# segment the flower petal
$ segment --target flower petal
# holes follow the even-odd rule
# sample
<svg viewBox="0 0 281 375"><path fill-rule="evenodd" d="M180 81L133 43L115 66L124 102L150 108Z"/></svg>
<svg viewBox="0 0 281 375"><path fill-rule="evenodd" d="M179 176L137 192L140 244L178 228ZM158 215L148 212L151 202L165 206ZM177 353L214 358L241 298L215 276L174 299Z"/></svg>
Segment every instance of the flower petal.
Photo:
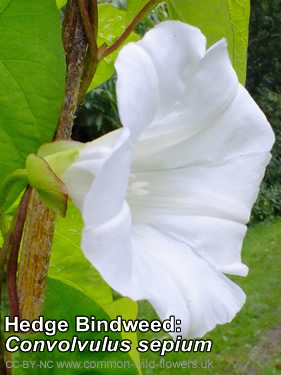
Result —
<svg viewBox="0 0 281 375"><path fill-rule="evenodd" d="M125 129L115 132L87 147L68 175L71 194L82 211L85 226L82 236L82 248L88 258L112 287L122 294L136 300L148 299L163 320L174 314L182 323L182 335L190 337L201 336L219 324L229 322L241 308L245 300L245 296L241 289L221 273L247 274L247 267L241 263L241 248L251 207L257 195L274 137L265 117L238 81L228 56L225 41L219 42L206 52L204 38L198 29L178 22L167 21L150 30L141 42L129 44L122 49L116 62L118 76L117 89L119 112ZM85 183L83 194L77 193L77 177Z"/></svg>
<svg viewBox="0 0 281 375"><path fill-rule="evenodd" d="M241 263L241 252L242 244L246 231L246 226L229 220L204 216L163 216L150 216L150 223L145 223L152 226L162 232L165 233L183 243L197 255L202 258L218 271L234 275L246 276L248 272L248 267Z"/></svg>
<svg viewBox="0 0 281 375"><path fill-rule="evenodd" d="M140 129L143 131L142 140L148 139L148 146L153 146L154 138L166 135L163 145L163 149L174 143L173 133L185 129L184 138L189 137L208 125L208 120L221 111L229 104L235 95L238 87L238 80L230 62L224 40L220 41L205 53L205 38L198 29L182 23L173 21L168 21L160 24L146 34L142 41L124 47L116 60L118 105L121 119L124 126L130 128L139 135ZM136 83L136 78L144 76L143 82L139 91ZM164 39L167 44L167 48L161 48ZM139 114L151 114L145 118ZM168 140L171 132L173 137ZM150 73L150 79L146 79Z"/></svg>
<svg viewBox="0 0 281 375"><path fill-rule="evenodd" d="M251 208L257 197L259 185L263 177L265 168L270 159L269 153L255 153L234 158L235 157L214 163L196 164L181 168L144 172L143 173L132 171L136 181L147 182L146 190L147 194L143 195L134 194L129 190L127 197L130 206L134 212L134 216L139 215L146 216L151 214L188 216L193 215L215 217L230 220L244 224L248 222L250 214Z"/></svg>
<svg viewBox="0 0 281 375"><path fill-rule="evenodd" d="M93 142L90 142L84 146L73 164L72 164L66 169L61 177L68 189L68 192L76 206L82 211L84 205L84 201L96 177L107 159L109 158L116 147L116 144L120 138L125 139L122 136L123 129L119 129L101 137Z"/></svg>
<svg viewBox="0 0 281 375"><path fill-rule="evenodd" d="M135 139L139 136L145 126L151 123L155 117L159 102L159 88L156 70L150 58L144 50L138 44L128 43L120 52L116 61L115 65L118 72L118 76L123 78L117 80L116 86L119 114L122 124L131 130Z"/></svg>
<svg viewBox="0 0 281 375"><path fill-rule="evenodd" d="M239 287L222 274L218 272L202 259L195 254L188 246L177 239L150 226L138 225L133 228L134 248L134 264L135 270L134 275L138 282L127 286L129 295L138 287L142 292L144 298L149 299L161 318L165 319L170 315L174 315L182 321L182 336L195 337L201 336L212 329L218 324L223 324L232 320L245 302L245 295Z"/></svg>
<svg viewBox="0 0 281 375"><path fill-rule="evenodd" d="M85 225L99 226L115 218L115 216L119 214L123 207L127 189L131 162L133 150L130 135L130 131L127 129L122 129L119 134L120 136L118 140L112 149L111 152L103 162L102 165L95 177L95 181L91 186L88 193L85 198L82 212Z"/></svg>
<svg viewBox="0 0 281 375"><path fill-rule="evenodd" d="M241 308L245 300L245 296L241 289L199 257L185 244L169 235L165 235L156 229L145 225L133 226L133 241L131 245L128 241L131 233L129 211L125 207L122 214L102 228L91 227L84 229L82 246L88 259L95 265L105 279L112 287L123 295L128 296L135 300L148 299L152 304L163 321L172 315L181 320L181 332L173 333L174 337L181 334L186 337L194 337L201 336L219 324L223 324L232 320L235 315Z"/></svg>
<svg viewBox="0 0 281 375"><path fill-rule="evenodd" d="M139 43L131 43L125 46L120 52L115 64L118 77L116 91L117 89L118 106L121 120L123 125L130 128L138 136L147 126L151 124L156 117L161 118L169 114L176 101L180 100L186 91L185 80L190 80L200 61L204 54L206 41L199 29L193 27L177 21L167 21L160 24L148 32L144 38ZM164 40L166 48L161 48Z"/></svg>
<svg viewBox="0 0 281 375"><path fill-rule="evenodd" d="M133 271L131 241L131 218L130 211L126 203L122 201L120 210L112 219L100 225L92 225L91 223L85 226L82 233L82 241L81 246L85 255L89 260L101 274L104 279L109 285L120 293L126 296L126 284L130 282Z"/></svg>

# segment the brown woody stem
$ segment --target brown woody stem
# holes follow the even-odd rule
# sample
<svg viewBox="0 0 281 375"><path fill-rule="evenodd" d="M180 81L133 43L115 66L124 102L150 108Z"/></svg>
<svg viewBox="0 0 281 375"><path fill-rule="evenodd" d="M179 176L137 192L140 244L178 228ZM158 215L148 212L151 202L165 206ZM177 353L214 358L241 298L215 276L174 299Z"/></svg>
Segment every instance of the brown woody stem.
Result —
<svg viewBox="0 0 281 375"><path fill-rule="evenodd" d="M92 53L88 50L85 61L85 66L82 78L82 81L78 98L78 105L82 103L83 99L86 94L89 87L92 81L96 71L97 70L98 62L93 60L91 54Z"/></svg>
<svg viewBox="0 0 281 375"><path fill-rule="evenodd" d="M68 62L67 67L66 86L65 97L61 115L55 136L55 140L70 139L71 135L73 121L75 112L77 108L79 94L84 67L87 45L87 41L81 16L79 10L77 0L72 0L71 3L72 9L68 12L71 16L69 22L76 22L74 30L72 34L72 42L70 46L68 41L69 32L66 34L68 38L64 42ZM73 26L71 25L66 29L73 30ZM71 14L75 11L75 17Z"/></svg>
<svg viewBox="0 0 281 375"><path fill-rule="evenodd" d="M88 40L89 48L90 51L92 56L93 61L96 61L97 59L98 45L97 47L96 34L97 30L93 26L92 13L91 11L89 2L86 0L78 0L78 2L85 30L86 35Z"/></svg>
<svg viewBox="0 0 281 375"><path fill-rule="evenodd" d="M2 293L3 280L4 274L4 269L7 262L8 254L12 254L15 253L15 249L20 246L21 237L23 228L27 205L30 189L28 188L25 193L22 199L18 209L14 215L13 219L8 232L5 237L5 239L2 248L0 248L0 321L1 319ZM0 329L0 374L6 375L12 373L6 368L5 364L4 349L2 345L2 334ZM16 292L15 293L15 306L11 307L12 314L15 315L17 312L18 306L17 302L16 287L14 286L12 293ZM17 257L16 259L16 269L17 267ZM11 298L9 298L10 302L11 305ZM15 275L16 271L12 274Z"/></svg>
<svg viewBox="0 0 281 375"><path fill-rule="evenodd" d="M24 194L19 207L16 220L16 223L12 239L11 240L11 247L8 265L8 291L10 311L11 317L19 316L19 305L18 301L16 281L17 281L18 257L21 241L26 215L27 207L31 189L28 187Z"/></svg>
<svg viewBox="0 0 281 375"><path fill-rule="evenodd" d="M80 90L78 98L78 106L82 102L92 81L98 66L98 53L99 53L97 44L98 22L98 11L97 0L90 0L88 4L86 0L79 0L79 5L82 18L89 45L85 61L85 65L83 74L81 82Z"/></svg>
<svg viewBox="0 0 281 375"><path fill-rule="evenodd" d="M5 238L4 244L3 245L1 249L0 247L0 321L2 320L1 318L2 296L2 291L4 272L4 268L7 261L7 256L9 252L12 237L12 233L15 229L16 223L17 214L16 213L13 220L9 231ZM0 330L0 374L6 375L7 374L7 370L5 365L5 361L4 350L2 343L3 342L2 337L2 330Z"/></svg>
<svg viewBox="0 0 281 375"><path fill-rule="evenodd" d="M19 303L19 313L20 319L26 319L32 321L42 314L49 263L51 249L55 225L56 216L54 212L47 208L40 200L36 191L32 188L26 217L25 230L23 239L17 287Z"/></svg>
<svg viewBox="0 0 281 375"><path fill-rule="evenodd" d="M19 301L19 314L21 319L33 320L42 314L43 308L50 256L56 220L56 215L42 203L36 191L32 190L27 211L18 276L17 288ZM84 71L87 42L83 24L78 5L77 0L69 0L67 6L63 28L63 41L66 54L67 70L65 96L61 114L54 139L57 140L69 139L71 135L73 121L75 112L77 108L82 76Z"/></svg>

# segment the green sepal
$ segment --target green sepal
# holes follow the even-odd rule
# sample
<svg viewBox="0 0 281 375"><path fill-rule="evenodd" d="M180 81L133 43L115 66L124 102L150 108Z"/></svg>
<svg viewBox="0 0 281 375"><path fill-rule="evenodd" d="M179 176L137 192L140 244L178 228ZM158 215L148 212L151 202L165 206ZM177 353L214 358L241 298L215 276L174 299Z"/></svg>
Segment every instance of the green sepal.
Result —
<svg viewBox="0 0 281 375"><path fill-rule="evenodd" d="M70 141L56 141L54 142L45 144L40 147L37 154L40 157L45 159L49 165L56 175L61 176L65 170L69 165L73 163L79 154L80 149L86 145L80 142Z"/></svg>
<svg viewBox="0 0 281 375"><path fill-rule="evenodd" d="M64 183L59 178L55 173L47 162L41 157L34 154L30 154L27 158L26 162L27 174L29 183L38 193L42 201L46 206L54 211L58 214L64 217L66 215L68 194L67 189Z"/></svg>

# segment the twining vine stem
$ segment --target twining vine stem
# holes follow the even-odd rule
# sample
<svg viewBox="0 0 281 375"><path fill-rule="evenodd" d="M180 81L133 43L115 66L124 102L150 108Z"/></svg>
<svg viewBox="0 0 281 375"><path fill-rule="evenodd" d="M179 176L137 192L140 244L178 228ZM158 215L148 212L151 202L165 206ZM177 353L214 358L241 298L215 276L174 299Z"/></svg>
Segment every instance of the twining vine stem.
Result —
<svg viewBox="0 0 281 375"><path fill-rule="evenodd" d="M78 0L78 2L83 22L84 27L88 42L89 48L91 55L91 56L94 61L97 60L97 51L98 53L97 38L96 31L98 27L98 20L96 16L93 22L92 17L92 13L96 13L94 12L90 12L90 5L87 0Z"/></svg>
<svg viewBox="0 0 281 375"><path fill-rule="evenodd" d="M151 10L158 4L164 0L150 0L141 10L133 20L128 26L121 36L118 38L116 42L109 47L104 50L99 51L99 59L101 59L109 55L119 48L126 40L133 31L137 25L150 10Z"/></svg>
<svg viewBox="0 0 281 375"><path fill-rule="evenodd" d="M10 257L9 258L7 276L8 274L8 291L10 311L11 317L19 316L19 308L16 283L17 281L17 277L18 257L21 241L23 231L25 222L27 208L31 190L29 186L25 192L21 201L16 218L16 223L13 237L11 243Z"/></svg>

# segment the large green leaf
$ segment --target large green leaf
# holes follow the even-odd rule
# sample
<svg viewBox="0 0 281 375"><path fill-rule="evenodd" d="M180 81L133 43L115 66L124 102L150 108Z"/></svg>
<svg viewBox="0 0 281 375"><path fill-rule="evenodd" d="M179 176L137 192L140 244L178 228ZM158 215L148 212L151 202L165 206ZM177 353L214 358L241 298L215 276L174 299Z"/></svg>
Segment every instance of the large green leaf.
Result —
<svg viewBox="0 0 281 375"><path fill-rule="evenodd" d="M35 152L41 144L52 139L58 120L64 94L65 68L64 55L61 39L60 20L55 0L10 0L0 0L0 7L0 181L2 182L9 173L16 169L23 168L28 154Z"/></svg>
<svg viewBox="0 0 281 375"><path fill-rule="evenodd" d="M104 306L105 310L112 320L121 315L123 319L128 320L137 320L138 306L137 302L133 301L129 298L122 298L110 304ZM137 349L138 345L138 338L136 332L125 332L123 329L122 334L123 340L127 339L132 342L131 349L129 353L135 364L136 363L140 363L140 355ZM142 374L141 369L137 368L140 375Z"/></svg>
<svg viewBox="0 0 281 375"><path fill-rule="evenodd" d="M59 9L63 7L67 2L67 0L56 0L57 6Z"/></svg>
<svg viewBox="0 0 281 375"><path fill-rule="evenodd" d="M58 333L52 337L47 337L41 334L33 336L33 339L42 340L67 340L72 341L73 336L78 336L78 339L85 342L87 340L103 340L103 336L108 336L111 341L122 340L120 333L108 332L75 332L75 316L84 316L88 317L95 316L96 320L111 320L101 307L85 295L77 290L66 285L60 281L49 279L47 290L45 307L43 315L45 319L66 320L69 324L69 331L62 333ZM137 375L137 371L132 362L128 353L116 352L104 352L100 351L90 353L87 349L82 352L69 352L61 353L57 350L50 353L46 351L43 353L37 352L22 353L18 352L13 356L13 360L18 360L21 364L23 360L34 361L38 364L47 361L52 361L53 367L47 370L48 375L56 375L60 372L57 366L57 362L65 361L80 364L79 368L64 368L61 372L65 375L82 375L103 374L107 372L111 374ZM121 373L118 368L114 371L114 363L126 362L132 364L126 368L122 368ZM35 366L30 372L34 375L41 375L45 371L39 366ZM102 361L108 362L112 362L113 369L101 367L97 363ZM96 363L98 368L83 368L83 365L86 361ZM26 375L27 371L23 367L13 371L14 375Z"/></svg>
<svg viewBox="0 0 281 375"><path fill-rule="evenodd" d="M128 0L127 3L128 4L127 9L126 24L128 25L137 15L141 10L149 1L150 0Z"/></svg>
<svg viewBox="0 0 281 375"><path fill-rule="evenodd" d="M168 5L170 17L190 24L199 27L204 35L207 37L208 46L212 45L223 37L227 39L228 45L228 50L234 67L241 83L244 84L246 77L246 57L248 42L248 30L250 7L250 0L169 0Z"/></svg>
<svg viewBox="0 0 281 375"><path fill-rule="evenodd" d="M10 2L12 0L0 0L0 13L5 9Z"/></svg>
<svg viewBox="0 0 281 375"><path fill-rule="evenodd" d="M71 202L69 202L66 216L64 219L59 217L57 221L52 251L49 275L54 278L61 280L66 283L77 288L101 305L112 302L112 295L111 288L104 281L99 274L85 257L80 247L81 237L81 231L83 226L83 222L80 213Z"/></svg>
<svg viewBox="0 0 281 375"><path fill-rule="evenodd" d="M126 12L117 9L109 4L99 4L98 8L99 14L99 24L98 43L99 47L105 43L109 46L113 44L124 31L125 29L126 16ZM114 62L118 54L119 49L101 61L89 90L93 89L111 77L114 72ZM126 41L126 43L133 41L138 41L138 36L133 32Z"/></svg>

